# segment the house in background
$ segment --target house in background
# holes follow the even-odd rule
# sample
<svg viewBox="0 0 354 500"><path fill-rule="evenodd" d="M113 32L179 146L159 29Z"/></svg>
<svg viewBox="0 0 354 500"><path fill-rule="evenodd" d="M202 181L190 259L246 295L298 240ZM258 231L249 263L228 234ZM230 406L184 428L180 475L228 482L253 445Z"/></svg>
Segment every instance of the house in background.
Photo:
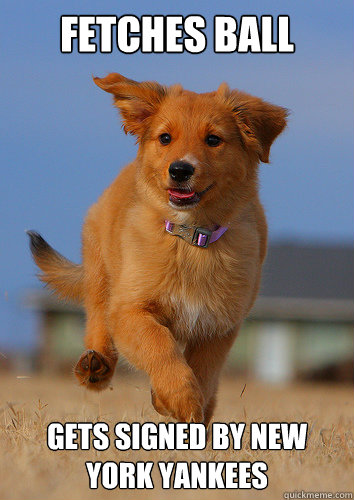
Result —
<svg viewBox="0 0 354 500"><path fill-rule="evenodd" d="M287 244L270 246L264 270L260 293L248 319L245 323L232 352L231 362L252 375L269 382L285 382L299 378L330 378L353 379L354 330L354 255L352 247L322 246L306 246Z"/></svg>
<svg viewBox="0 0 354 500"><path fill-rule="evenodd" d="M353 378L354 327L354 264L352 247L326 246L311 246L288 244L270 246L264 270L260 294L248 318L245 322L229 357L228 368L241 371L261 380L274 383L284 383L300 378L326 377L348 380ZM40 335L36 365L40 370L53 371L73 366L83 350L84 316L81 308L59 302L48 292L42 290L29 293L26 303L38 312Z"/></svg>

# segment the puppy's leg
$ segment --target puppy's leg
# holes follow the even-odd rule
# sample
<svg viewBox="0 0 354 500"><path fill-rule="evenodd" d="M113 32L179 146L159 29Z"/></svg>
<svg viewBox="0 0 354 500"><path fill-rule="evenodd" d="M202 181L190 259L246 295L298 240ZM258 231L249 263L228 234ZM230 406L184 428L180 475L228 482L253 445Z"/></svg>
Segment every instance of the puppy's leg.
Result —
<svg viewBox="0 0 354 500"><path fill-rule="evenodd" d="M208 425L212 417L216 402L216 395L218 384L219 375L227 355L236 337L238 328L224 336L217 336L196 341L191 341L187 344L184 355L189 365L192 369L200 385L204 398L205 403L204 410L204 424Z"/></svg>
<svg viewBox="0 0 354 500"><path fill-rule="evenodd" d="M120 307L112 303L110 317L110 328L114 335L114 340L119 350L134 366L145 371L150 377L153 393L161 404L161 409L179 421L187 421L202 422L204 400L197 380L168 328L160 324L151 312L137 307Z"/></svg>
<svg viewBox="0 0 354 500"><path fill-rule="evenodd" d="M106 319L107 301L107 288L105 280L105 272L99 252L98 247L91 245L90 248L85 247L84 259L85 261L85 291L86 329L85 344L87 349L81 356L74 369L75 374L80 383L89 389L100 391L108 386L113 374L118 359L118 355L109 331Z"/></svg>

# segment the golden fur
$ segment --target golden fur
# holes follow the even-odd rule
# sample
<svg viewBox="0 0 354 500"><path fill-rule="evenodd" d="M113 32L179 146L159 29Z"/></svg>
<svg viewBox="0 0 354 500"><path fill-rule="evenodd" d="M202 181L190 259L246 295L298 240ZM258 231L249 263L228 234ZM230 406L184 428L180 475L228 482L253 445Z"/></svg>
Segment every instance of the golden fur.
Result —
<svg viewBox="0 0 354 500"><path fill-rule="evenodd" d="M121 112L125 132L136 135L139 146L136 160L124 168L113 183L89 210L83 229L83 262L81 266L74 265L58 254L35 232L30 233L34 258L43 272L41 278L63 297L84 302L87 315L86 350L78 361L75 372L81 384L98 391L109 384L120 352L135 366L147 372L151 381L153 403L157 411L183 421L209 422L214 410L219 372L241 324L254 302L258 291L262 264L266 254L267 228L264 213L258 197L257 173L259 161L268 162L270 145L286 125L286 110L222 84L216 92L198 94L185 90L179 85L167 88L153 82L138 83L113 72L106 77L93 79L98 86L113 95L115 104ZM177 208L169 202L168 190L173 184L169 175L169 165L176 160L185 160L193 165L195 171L187 186L199 193L210 187L197 205L189 208ZM164 226L165 219L181 224L206 227L215 225L228 226L226 233L205 250L167 233ZM205 143L208 133L220 137L222 142L214 148ZM159 136L168 133L171 137L171 144L161 144Z"/></svg>

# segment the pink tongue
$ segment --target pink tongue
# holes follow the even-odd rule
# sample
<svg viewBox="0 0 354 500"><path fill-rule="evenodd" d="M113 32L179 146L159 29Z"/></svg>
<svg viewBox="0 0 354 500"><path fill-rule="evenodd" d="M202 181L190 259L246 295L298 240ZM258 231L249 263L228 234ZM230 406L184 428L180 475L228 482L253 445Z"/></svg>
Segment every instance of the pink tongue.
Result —
<svg viewBox="0 0 354 500"><path fill-rule="evenodd" d="M184 199L193 197L195 194L195 192L193 191L189 192L185 192L172 189L169 189L168 191L171 196L181 199Z"/></svg>

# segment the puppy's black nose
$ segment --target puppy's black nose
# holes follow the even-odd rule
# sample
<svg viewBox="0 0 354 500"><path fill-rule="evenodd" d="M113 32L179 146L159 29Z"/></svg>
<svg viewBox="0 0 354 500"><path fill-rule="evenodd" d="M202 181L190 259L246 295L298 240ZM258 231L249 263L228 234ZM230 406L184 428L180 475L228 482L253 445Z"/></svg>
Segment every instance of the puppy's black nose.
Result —
<svg viewBox="0 0 354 500"><path fill-rule="evenodd" d="M174 181L181 182L187 181L193 175L194 171L194 167L190 164L186 162L182 161L176 161L172 163L171 163L169 168L169 172L170 176Z"/></svg>

